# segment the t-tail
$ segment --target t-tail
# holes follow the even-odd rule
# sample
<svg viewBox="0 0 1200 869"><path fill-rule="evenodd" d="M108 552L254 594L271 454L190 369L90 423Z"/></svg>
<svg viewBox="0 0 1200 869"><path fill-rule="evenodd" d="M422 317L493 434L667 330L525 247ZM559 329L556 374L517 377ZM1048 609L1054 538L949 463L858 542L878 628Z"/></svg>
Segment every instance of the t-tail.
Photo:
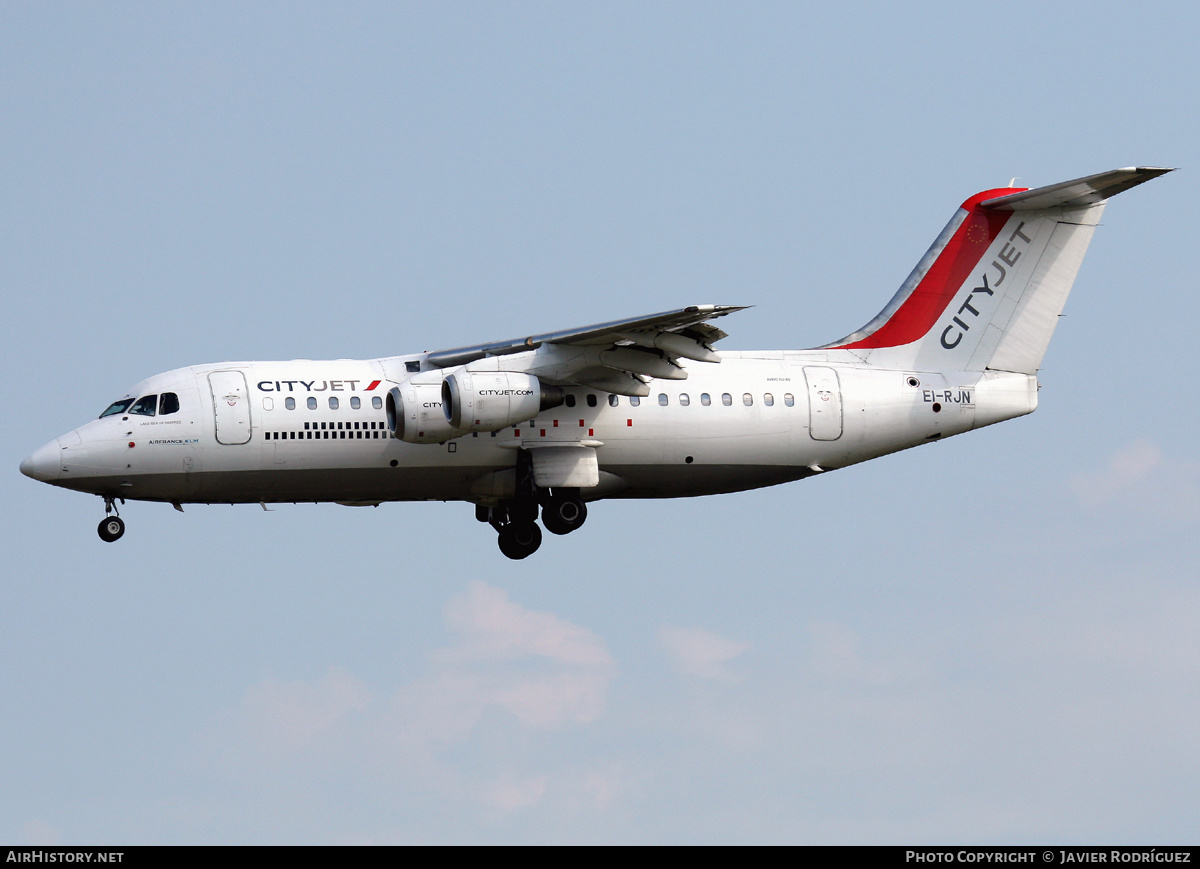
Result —
<svg viewBox="0 0 1200 869"><path fill-rule="evenodd" d="M984 191L966 200L883 311L861 329L822 349L844 349L874 366L919 371L992 371L1034 375L1038 370L1107 199L1172 170L1163 168L1138 167L1118 169L1037 189L1003 188Z"/></svg>

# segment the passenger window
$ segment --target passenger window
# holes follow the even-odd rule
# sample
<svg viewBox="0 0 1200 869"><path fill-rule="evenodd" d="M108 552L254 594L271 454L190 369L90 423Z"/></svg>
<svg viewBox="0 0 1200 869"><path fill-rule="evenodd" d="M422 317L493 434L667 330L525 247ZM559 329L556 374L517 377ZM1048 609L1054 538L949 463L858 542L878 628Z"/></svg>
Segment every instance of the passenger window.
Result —
<svg viewBox="0 0 1200 869"><path fill-rule="evenodd" d="M658 398L658 402L660 406L667 406L669 402L668 396L665 394L659 394Z"/></svg>
<svg viewBox="0 0 1200 869"><path fill-rule="evenodd" d="M728 393L722 393L722 404L725 406L732 406L732 396Z"/></svg>
<svg viewBox="0 0 1200 869"><path fill-rule="evenodd" d="M351 408L356 410L360 409L361 401L359 397L353 396L350 400L350 404Z"/></svg>
<svg viewBox="0 0 1200 869"><path fill-rule="evenodd" d="M103 418L112 415L116 415L124 413L134 401L134 398L127 398L114 403L107 408L98 418Z"/></svg>
<svg viewBox="0 0 1200 869"><path fill-rule="evenodd" d="M382 397L378 396L374 396L372 399L372 405L374 409L381 409L383 405Z"/></svg>
<svg viewBox="0 0 1200 869"><path fill-rule="evenodd" d="M565 403L566 407L572 408L576 406L576 399L575 395L571 394L567 394L565 398Z"/></svg>
<svg viewBox="0 0 1200 869"><path fill-rule="evenodd" d="M586 399L588 407L596 408L597 404L597 398L595 394L588 394Z"/></svg>
<svg viewBox="0 0 1200 869"><path fill-rule="evenodd" d="M158 399L158 394L141 397L130 409L128 413L138 415L155 416Z"/></svg>
<svg viewBox="0 0 1200 869"><path fill-rule="evenodd" d="M290 410L294 410L296 407L296 403L294 397L287 397L285 400L285 405L286 409Z"/></svg>
<svg viewBox="0 0 1200 869"><path fill-rule="evenodd" d="M773 394L767 392L764 396L764 404L767 406L773 406L774 402Z"/></svg>
<svg viewBox="0 0 1200 869"><path fill-rule="evenodd" d="M690 398L687 393L683 393L679 395L679 404L682 406L689 406L690 402Z"/></svg>
<svg viewBox="0 0 1200 869"><path fill-rule="evenodd" d="M630 404L635 407L640 405L640 397L636 396L630 396Z"/></svg>
<svg viewBox="0 0 1200 869"><path fill-rule="evenodd" d="M701 398L701 402L702 406L711 406L711 399L709 393L702 393Z"/></svg>
<svg viewBox="0 0 1200 869"><path fill-rule="evenodd" d="M615 395L609 395L608 402L611 407L617 407L619 404L619 396Z"/></svg>
<svg viewBox="0 0 1200 869"><path fill-rule="evenodd" d="M331 410L337 410L339 407L339 399L335 396L330 396L328 400L328 405Z"/></svg>
<svg viewBox="0 0 1200 869"><path fill-rule="evenodd" d="M794 406L794 398L792 394L788 393L784 397L784 402L786 406L790 407Z"/></svg>
<svg viewBox="0 0 1200 869"><path fill-rule="evenodd" d="M167 415L179 412L180 406L177 394L171 392L167 392L160 395L159 410L159 415Z"/></svg>
<svg viewBox="0 0 1200 869"><path fill-rule="evenodd" d="M314 397L309 397L307 400L307 405L308 409L313 410L317 410L317 399Z"/></svg>
<svg viewBox="0 0 1200 869"><path fill-rule="evenodd" d="M269 411L273 410L273 399L269 397L264 397L262 403L264 411Z"/></svg>
<svg viewBox="0 0 1200 869"><path fill-rule="evenodd" d="M753 406L753 396L749 393L745 393L743 396L743 402L745 406Z"/></svg>

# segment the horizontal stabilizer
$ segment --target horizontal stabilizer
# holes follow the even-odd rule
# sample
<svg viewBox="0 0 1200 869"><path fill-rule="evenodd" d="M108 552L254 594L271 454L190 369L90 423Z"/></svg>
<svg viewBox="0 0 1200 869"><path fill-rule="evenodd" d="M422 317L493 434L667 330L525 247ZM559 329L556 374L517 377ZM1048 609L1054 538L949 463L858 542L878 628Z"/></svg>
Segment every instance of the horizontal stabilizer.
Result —
<svg viewBox="0 0 1200 869"><path fill-rule="evenodd" d="M1109 171L1069 181L985 200L980 203L981 207L994 210L1027 211L1058 207L1083 207L1101 202L1115 195L1173 170L1169 168L1141 167L1128 167Z"/></svg>

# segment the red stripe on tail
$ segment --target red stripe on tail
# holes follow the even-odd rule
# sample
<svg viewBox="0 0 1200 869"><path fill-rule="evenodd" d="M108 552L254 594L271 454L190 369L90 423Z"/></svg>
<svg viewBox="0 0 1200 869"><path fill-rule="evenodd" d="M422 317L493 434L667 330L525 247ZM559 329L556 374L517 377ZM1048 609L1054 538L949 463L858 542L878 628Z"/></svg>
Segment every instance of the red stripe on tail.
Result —
<svg viewBox="0 0 1200 869"><path fill-rule="evenodd" d="M1026 188L1002 188L982 192L966 200L960 208L970 212L921 281L890 319L871 334L855 342L836 346L844 349L893 347L908 344L923 338L937 321L1013 213L980 208L979 202L1016 192L1021 192Z"/></svg>

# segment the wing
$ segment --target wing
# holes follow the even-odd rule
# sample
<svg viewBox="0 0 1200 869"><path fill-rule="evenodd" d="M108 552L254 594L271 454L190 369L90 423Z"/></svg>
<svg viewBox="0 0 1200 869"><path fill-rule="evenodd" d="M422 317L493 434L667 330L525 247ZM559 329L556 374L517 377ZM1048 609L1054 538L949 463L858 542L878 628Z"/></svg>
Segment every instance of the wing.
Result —
<svg viewBox="0 0 1200 869"><path fill-rule="evenodd" d="M574 384L626 395L647 395L646 378L686 379L687 373L678 363L679 358L715 363L721 358L710 346L728 334L708 322L747 307L706 305L689 307L660 313L516 339L428 353L424 361L431 368L455 367L482 359L536 351L539 358L532 367L547 382L563 385Z"/></svg>

